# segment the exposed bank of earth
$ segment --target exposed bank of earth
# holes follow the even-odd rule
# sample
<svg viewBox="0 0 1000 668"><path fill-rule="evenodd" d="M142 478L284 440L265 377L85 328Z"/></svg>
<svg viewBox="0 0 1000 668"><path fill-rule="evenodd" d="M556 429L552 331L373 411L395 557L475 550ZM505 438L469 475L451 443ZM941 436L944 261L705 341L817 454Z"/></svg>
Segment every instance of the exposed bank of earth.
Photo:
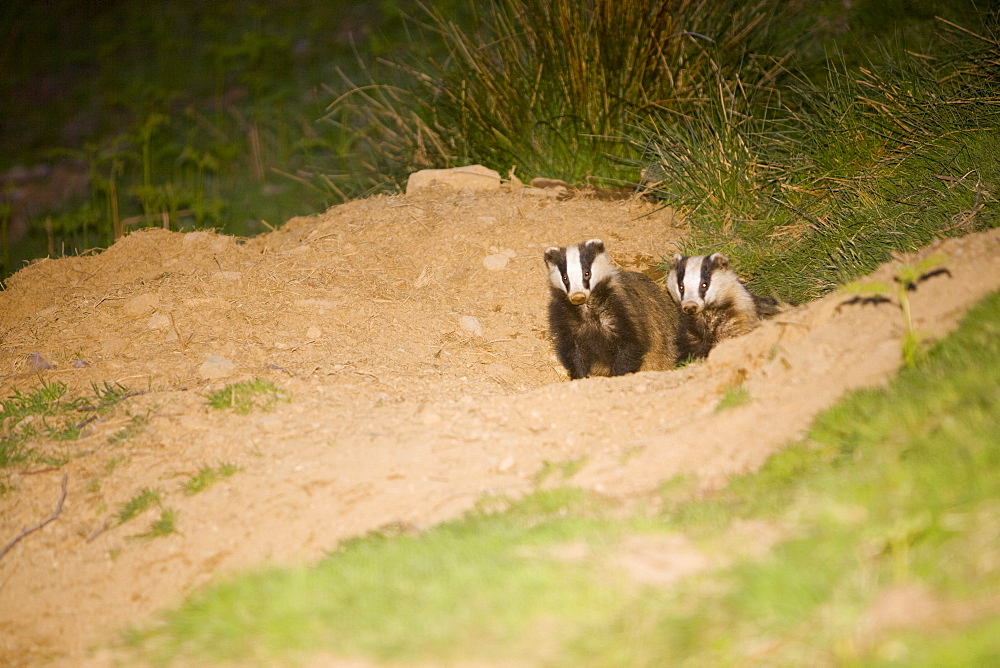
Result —
<svg viewBox="0 0 1000 668"><path fill-rule="evenodd" d="M542 257L545 247L601 237L620 266L656 275L651 266L674 251L685 230L669 211L641 201L610 202L431 189L416 195L357 200L248 241L206 233L136 232L99 255L36 262L12 277L0 298L0 390L5 398L47 382L66 383L72 396L92 393L91 384L119 383L134 392L75 441L35 444L42 451L69 458L58 468L40 464L4 472L0 534L3 544L53 513L65 473L68 493L58 518L18 542L0 561L0 664L100 664L105 646L123 627L141 622L214 577L259 564L314 562L341 540L394 522L419 529L460 514L485 494L527 494L545 461L585 460L570 483L616 496L644 495L677 473L698 474L709 487L754 467L807 427L814 414L853 387L881 383L899 366L902 320L894 303L846 307L840 294L797 308L744 337L724 343L706 361L672 371L569 382L550 349L545 318L548 291ZM1000 230L939 243L925 251L948 255L951 274L929 279L911 296L917 329L935 337L948 332L972 304L1000 285ZM230 383L256 378L272 381L292 399L267 411L242 415L208 408L205 395ZM114 517L122 505L147 488L160 491L162 505L175 511L176 534L136 541L155 517L152 511L120 526ZM232 462L242 470L199 494L185 495L182 485L203 467ZM725 390L742 382L751 401L722 413L714 410Z"/></svg>

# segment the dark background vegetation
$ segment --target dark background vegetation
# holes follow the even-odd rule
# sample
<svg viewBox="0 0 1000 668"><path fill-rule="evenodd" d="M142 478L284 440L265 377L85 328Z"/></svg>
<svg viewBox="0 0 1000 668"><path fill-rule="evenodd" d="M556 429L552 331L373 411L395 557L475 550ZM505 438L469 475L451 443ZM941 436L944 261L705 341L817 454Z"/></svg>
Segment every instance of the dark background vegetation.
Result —
<svg viewBox="0 0 1000 668"><path fill-rule="evenodd" d="M650 195L684 209L693 226L689 252L720 248L732 254L757 290L808 299L899 251L945 235L994 225L998 57L994 5L960 0L727 0L611 1L523 0L417 2L74 2L8 2L0 11L0 178L4 276L34 257L77 253L105 246L136 227L209 228L249 236L353 197L399 188L413 169L477 162L524 179L545 176L601 185L648 185Z"/></svg>

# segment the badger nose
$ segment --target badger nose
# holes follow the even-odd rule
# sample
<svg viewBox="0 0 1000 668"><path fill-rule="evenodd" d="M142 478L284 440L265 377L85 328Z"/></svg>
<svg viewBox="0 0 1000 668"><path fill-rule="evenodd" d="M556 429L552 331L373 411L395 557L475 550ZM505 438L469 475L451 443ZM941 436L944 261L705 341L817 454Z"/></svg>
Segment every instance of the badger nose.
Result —
<svg viewBox="0 0 1000 668"><path fill-rule="evenodd" d="M588 297L587 293L581 292L575 292L567 296L570 302L575 305L579 305L583 304L587 301Z"/></svg>
<svg viewBox="0 0 1000 668"><path fill-rule="evenodd" d="M691 315L695 314L699 311L699 307L697 303L692 301L687 301L682 304L682 310L686 313Z"/></svg>

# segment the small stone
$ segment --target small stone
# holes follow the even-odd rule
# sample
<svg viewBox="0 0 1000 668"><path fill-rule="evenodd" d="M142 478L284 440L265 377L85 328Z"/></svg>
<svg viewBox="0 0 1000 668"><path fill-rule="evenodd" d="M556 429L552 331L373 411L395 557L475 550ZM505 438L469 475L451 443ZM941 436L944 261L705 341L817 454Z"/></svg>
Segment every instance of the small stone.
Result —
<svg viewBox="0 0 1000 668"><path fill-rule="evenodd" d="M482 261L484 267L490 271L498 271L504 269L510 260L510 256L504 253L496 253L484 257Z"/></svg>
<svg viewBox="0 0 1000 668"><path fill-rule="evenodd" d="M228 377L236 373L236 365L227 359L218 355L210 354L200 366L198 372L201 377L207 379L216 379Z"/></svg>
<svg viewBox="0 0 1000 668"><path fill-rule="evenodd" d="M30 354L28 361L29 368L33 371L37 371L55 369L56 367L43 358L39 353L35 352Z"/></svg>
<svg viewBox="0 0 1000 668"><path fill-rule="evenodd" d="M171 324L170 318L166 314L160 313L154 313L147 323L147 329L158 330L168 329Z"/></svg>
<svg viewBox="0 0 1000 668"><path fill-rule="evenodd" d="M214 273L211 278L215 281L224 282L237 282L241 277L240 272L234 271L220 271Z"/></svg>
<svg viewBox="0 0 1000 668"><path fill-rule="evenodd" d="M144 315L156 309L159 304L159 295L152 293L146 293L132 298L125 303L124 312L126 316L136 317Z"/></svg>
<svg viewBox="0 0 1000 668"><path fill-rule="evenodd" d="M437 412L429 411L431 412L426 412L422 415L421 420L422 424L429 426L437 424L442 422L442 418Z"/></svg>
<svg viewBox="0 0 1000 668"><path fill-rule="evenodd" d="M129 340L119 336L108 336L101 344L101 349L104 354L110 356L115 356L123 352L129 345Z"/></svg>
<svg viewBox="0 0 1000 668"><path fill-rule="evenodd" d="M478 337L483 335L483 329L479 320L473 316L462 316L460 319L460 326L463 331L470 335Z"/></svg>
<svg viewBox="0 0 1000 668"><path fill-rule="evenodd" d="M497 469L499 473L504 473L512 469L515 463L515 460L513 456L506 456L500 463Z"/></svg>
<svg viewBox="0 0 1000 668"><path fill-rule="evenodd" d="M501 186L501 179L499 173L494 170L478 165L472 165L448 169L424 169L409 175L405 193L409 194L419 189L429 187L435 184L449 186L456 189L464 189L482 191L499 190Z"/></svg>
<svg viewBox="0 0 1000 668"><path fill-rule="evenodd" d="M309 328L306 332L306 338L314 340L320 338L322 334L322 330L318 327L314 326Z"/></svg>
<svg viewBox="0 0 1000 668"><path fill-rule="evenodd" d="M280 417L272 415L266 415L256 419L256 424L265 431L270 432L276 432L283 428L284 424L282 419Z"/></svg>

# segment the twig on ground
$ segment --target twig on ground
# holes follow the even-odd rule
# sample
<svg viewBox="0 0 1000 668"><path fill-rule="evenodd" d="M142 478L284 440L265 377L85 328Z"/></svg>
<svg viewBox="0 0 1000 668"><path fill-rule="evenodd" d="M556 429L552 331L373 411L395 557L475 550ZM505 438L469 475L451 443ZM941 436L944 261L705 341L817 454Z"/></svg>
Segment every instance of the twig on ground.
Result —
<svg viewBox="0 0 1000 668"><path fill-rule="evenodd" d="M67 486L68 474L64 473L61 484L62 493L56 508L50 516L38 524L32 527L24 529L0 551L0 559L22 539L28 535L42 528L54 520L58 518L61 513L67 493Z"/></svg>

